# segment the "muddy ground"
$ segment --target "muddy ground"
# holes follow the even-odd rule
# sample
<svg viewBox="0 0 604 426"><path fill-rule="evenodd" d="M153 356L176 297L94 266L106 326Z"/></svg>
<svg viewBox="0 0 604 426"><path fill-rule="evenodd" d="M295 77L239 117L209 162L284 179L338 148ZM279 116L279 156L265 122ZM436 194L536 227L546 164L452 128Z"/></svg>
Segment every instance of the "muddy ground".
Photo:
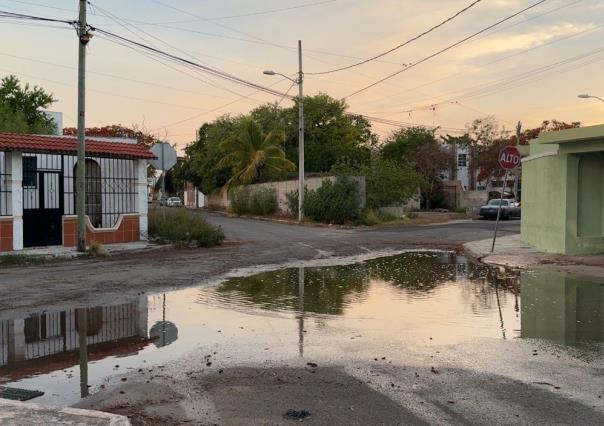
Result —
<svg viewBox="0 0 604 426"><path fill-rule="evenodd" d="M82 306L96 305L113 302L119 297L207 284L217 281L229 274L246 273L241 269L254 268L276 269L284 265L292 265L302 261L318 261L334 257L373 256L411 248L432 248L458 250L464 242L487 238L492 234L493 222L477 221L465 221L450 224L369 230L365 229L339 229L298 226L246 219L228 218L216 214L202 213L214 224L223 228L228 240L220 247L195 249L178 249L164 248L138 253L126 253L105 258L66 261L37 266L0 269L0 311L13 310L27 311L42 307L49 308L67 301L73 301ZM507 235L519 232L519 221L503 222L500 235Z"/></svg>
<svg viewBox="0 0 604 426"><path fill-rule="evenodd" d="M351 353L345 345L334 343L338 339L348 340L348 336L335 336L323 347L314 347L315 356L280 358L264 348L242 348L233 333L230 346L213 347L213 352L197 350L159 366L145 366L120 374L116 373L77 406L127 415L133 424L148 425L181 424L260 425L285 425L298 423L339 425L456 424L600 424L604 413L601 381L604 376L602 359L585 359L570 352L553 349L529 340L508 341L491 339L459 344L439 344L426 335L424 344L367 344L362 351ZM241 275L288 265L318 265L339 258L361 258L374 257L410 248L458 249L464 242L487 238L492 234L493 222L467 221L445 225L369 230L313 228L208 215L210 221L224 229L228 239L223 246L210 249L183 250L163 249L93 260L77 260L35 267L0 270L0 311L23 311L45 309L67 302L76 306L90 306L115 302L128 295L210 284L230 275ZM518 222L504 222L501 236L519 232ZM247 324L232 324L237 330Z"/></svg>

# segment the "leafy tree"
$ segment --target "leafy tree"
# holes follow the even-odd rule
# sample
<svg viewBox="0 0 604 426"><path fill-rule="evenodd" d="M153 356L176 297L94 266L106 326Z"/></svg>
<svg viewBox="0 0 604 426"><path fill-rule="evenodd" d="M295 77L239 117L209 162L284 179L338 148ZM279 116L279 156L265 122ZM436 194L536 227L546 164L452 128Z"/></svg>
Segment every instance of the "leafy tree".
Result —
<svg viewBox="0 0 604 426"><path fill-rule="evenodd" d="M365 118L347 113L347 104L343 101L334 99L325 94L320 94L315 96L308 96L304 98L305 131L305 171L312 173L328 172L337 162L347 159L356 163L364 163L370 160L371 149L377 145L377 136L371 131L371 125ZM285 133L285 151L288 159L297 164L298 160L298 100L296 99L293 106L289 108L281 108L274 104L263 105L250 112L251 117L258 122L265 132L269 132L275 129L279 129Z"/></svg>
<svg viewBox="0 0 604 426"><path fill-rule="evenodd" d="M249 118L257 123L265 135L275 131L284 134L283 149L287 159L294 164L298 164L298 106L297 101L292 107L284 108L275 103L264 104L256 108L246 115L233 117L226 115L201 126L198 139L187 147L184 171L187 179L193 183L205 193L209 193L225 185L232 175L232 164L227 164L228 160L221 160L225 153L219 146L225 140L235 138L240 124ZM365 163L369 161L372 149L377 145L377 136L372 133L370 123L362 117L349 115L346 111L347 105L342 101L335 100L324 94L305 98L305 171L312 173L328 172L338 162L347 159L355 163ZM278 174L263 174L258 180L289 178L296 177L294 173L286 170Z"/></svg>
<svg viewBox="0 0 604 426"><path fill-rule="evenodd" d="M364 163L369 161L372 147L377 146L377 136L371 131L371 125L365 118L347 113L347 104L342 100L336 100L324 94L304 98L305 132L305 171L310 172L327 172L339 161L346 159L356 163ZM297 164L298 160L298 132L297 128L298 116L298 101L296 98L294 106L287 110L288 121L290 128L285 146L288 159Z"/></svg>
<svg viewBox="0 0 604 426"><path fill-rule="evenodd" d="M366 195L367 207L375 208L398 205L403 205L416 194L418 188L423 187L423 178L413 167L380 157L374 157L368 164L358 165L352 165L348 162L339 163L332 168L332 172L338 176L364 176L366 184Z"/></svg>
<svg viewBox="0 0 604 426"><path fill-rule="evenodd" d="M517 145L518 141L515 133L502 129L492 115L484 118L476 119L468 126L466 135L456 138L447 138L448 142L468 149L470 184L470 190L475 190L477 181L482 181L492 178L501 178L504 173L498 162L498 155L502 148L508 145ZM533 139L537 138L541 132L562 130L580 127L580 122L567 123L555 120L544 120L540 126L522 131L520 137L520 145L526 145Z"/></svg>
<svg viewBox="0 0 604 426"><path fill-rule="evenodd" d="M441 185L441 175L449 167L452 157L451 151L443 144L438 141L435 136L435 130L428 129L423 127L412 127L399 129L390 135L381 149L381 158L406 166L413 167L421 177L420 185L426 208L430 209L432 205L432 199L437 193Z"/></svg>
<svg viewBox="0 0 604 426"><path fill-rule="evenodd" d="M41 134L52 134L56 132L56 125L53 120L42 111L47 108L56 101L51 94L36 86L31 89L28 83L22 86L19 80L16 76L12 75L2 79L0 83L0 131L7 132Z"/></svg>
<svg viewBox="0 0 604 426"><path fill-rule="evenodd" d="M185 160L182 169L183 178L192 183L204 193L209 194L225 185L232 175L231 169L231 165L222 164L223 152L220 148L220 143L227 139L232 138L242 119L240 117L234 118L228 115L224 115L216 119L210 123L204 123L198 131L198 139L186 147L185 152Z"/></svg>
<svg viewBox="0 0 604 426"><path fill-rule="evenodd" d="M234 186L250 184L259 181L267 180L272 177L279 176L288 171L292 171L296 169L295 165L287 159L281 145L284 138L283 133L276 130L264 135L260 126L252 119L246 119L240 125L234 137L227 138L221 142L220 149L224 152L224 156L220 162L221 166L232 166L232 175L224 186L227 190Z"/></svg>

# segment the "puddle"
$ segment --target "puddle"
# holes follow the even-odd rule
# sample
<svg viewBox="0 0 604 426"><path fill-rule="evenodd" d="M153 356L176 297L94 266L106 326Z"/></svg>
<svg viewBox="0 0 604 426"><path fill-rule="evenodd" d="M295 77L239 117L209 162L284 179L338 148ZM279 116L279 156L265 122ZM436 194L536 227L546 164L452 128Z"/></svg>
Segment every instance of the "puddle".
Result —
<svg viewBox="0 0 604 426"><path fill-rule="evenodd" d="M97 392L116 376L151 368L159 370L189 356L200 358L210 354L234 365L262 364L304 358L345 364L350 360L372 358L385 353L405 364L410 353L425 356L429 349L462 346L470 342L504 342L511 345L524 339L534 339L547 345L570 346L569 350L600 354L604 338L604 285L548 273L496 271L468 262L463 256L440 252L413 252L391 257L374 259L352 265L310 268L293 268L241 278L232 278L214 287L187 289L164 294L141 296L106 306L87 308L70 305L61 310L43 311L25 318L0 311L0 384L17 388L45 391L45 395L34 402L71 405L87 394Z"/></svg>

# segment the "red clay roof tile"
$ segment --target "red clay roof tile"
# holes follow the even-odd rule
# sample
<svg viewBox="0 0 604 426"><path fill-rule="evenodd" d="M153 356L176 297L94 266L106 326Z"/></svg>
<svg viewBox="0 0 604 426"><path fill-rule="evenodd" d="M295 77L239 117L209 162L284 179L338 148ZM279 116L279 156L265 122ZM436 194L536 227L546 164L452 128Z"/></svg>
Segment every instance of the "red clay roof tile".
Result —
<svg viewBox="0 0 604 426"><path fill-rule="evenodd" d="M9 151L13 150L26 152L58 154L77 154L77 138L69 136L38 135L22 134L0 133L0 151ZM138 159L152 159L156 157L149 149L141 145L118 142L101 141L88 138L86 140L86 154L111 157L116 157Z"/></svg>

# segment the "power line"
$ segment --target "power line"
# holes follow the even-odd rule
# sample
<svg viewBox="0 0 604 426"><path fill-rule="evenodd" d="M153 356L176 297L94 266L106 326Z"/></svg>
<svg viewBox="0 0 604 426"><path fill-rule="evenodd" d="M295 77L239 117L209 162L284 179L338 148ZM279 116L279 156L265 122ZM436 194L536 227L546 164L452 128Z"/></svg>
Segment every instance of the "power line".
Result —
<svg viewBox="0 0 604 426"><path fill-rule="evenodd" d="M584 53L539 67L535 68L512 77L500 79L495 81L474 86L457 91L458 95L454 95L448 100L404 111L400 111L400 113L407 113L416 111L433 109L439 106L451 104L458 102L459 100L484 96L495 92L512 88L534 81L536 77L540 77L544 74L561 67L578 62L596 55L604 53L604 46ZM596 58L577 65L569 67L561 72L566 72L589 64L593 62L601 60L603 58ZM515 86L514 83L520 83Z"/></svg>
<svg viewBox="0 0 604 426"><path fill-rule="evenodd" d="M346 99L356 95L373 87L421 64L452 49L477 36L497 26L514 18L519 15L544 3L549 0L541 0L529 6L479 31L428 56L402 69L390 74L385 77L378 80L373 83L362 88L344 97Z"/></svg>
<svg viewBox="0 0 604 426"><path fill-rule="evenodd" d="M336 2L337 0L324 0L311 3L307 3L289 7L270 9L259 11L240 14L211 17L197 20L179 21L169 22L172 23L183 23L196 22L200 20L214 21L221 20L225 20L237 18L256 16L277 13L281 12L294 10L322 5Z"/></svg>
<svg viewBox="0 0 604 426"><path fill-rule="evenodd" d="M535 50L540 49L559 42L591 32L601 30L604 25L593 28L590 28L571 35L559 38L550 42L529 48L516 53L481 64L481 68L518 56L522 55ZM491 36L501 31L520 25L525 24L530 21L534 20L558 11L575 5L585 0L576 0L574 2L560 6L542 13L527 18L522 21L512 24L471 40L466 44L470 44ZM443 81L456 76L464 75L468 72L462 71L456 73L447 75L432 81L418 85L412 88L405 89L401 92L399 91L395 97L389 96L384 97L393 100L398 99L400 95L410 91L414 91L418 92L418 89ZM439 98L436 96L432 96L424 95L428 98ZM514 125L515 123L510 123Z"/></svg>
<svg viewBox="0 0 604 426"><path fill-rule="evenodd" d="M113 40L125 43L179 63L194 67L216 77L241 85L254 88L279 97L285 94L275 90L243 79L218 69L203 65L198 63L172 54L145 44L138 42L108 31L94 27L90 29L94 31L94 32L102 34Z"/></svg>
<svg viewBox="0 0 604 426"><path fill-rule="evenodd" d="M346 66L330 70L318 72L304 73L307 75L321 75L328 74L350 69L370 62L387 55L395 51L416 41L452 21L482 1L483 0L475 0L467 6L448 18L436 25L404 42L384 52L359 62Z"/></svg>
<svg viewBox="0 0 604 426"><path fill-rule="evenodd" d="M0 17L4 18L17 19L45 22L63 23L65 24L74 25L78 22L74 20L64 20L52 18L42 17L32 15L24 14L13 12L0 10Z"/></svg>

